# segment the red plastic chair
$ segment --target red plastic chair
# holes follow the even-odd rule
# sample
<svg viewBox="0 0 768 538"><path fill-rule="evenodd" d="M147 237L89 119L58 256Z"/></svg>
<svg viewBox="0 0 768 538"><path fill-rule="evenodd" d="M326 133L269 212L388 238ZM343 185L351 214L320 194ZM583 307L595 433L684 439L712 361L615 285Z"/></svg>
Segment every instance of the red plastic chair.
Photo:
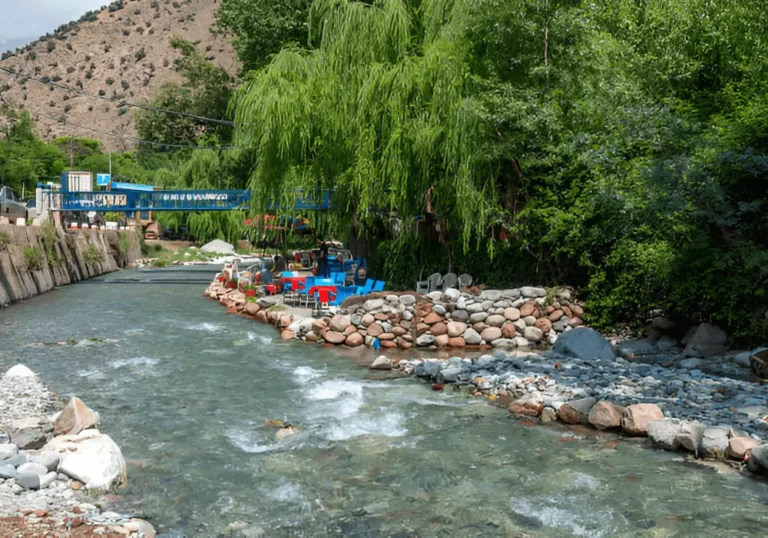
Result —
<svg viewBox="0 0 768 538"><path fill-rule="evenodd" d="M308 291L308 295L316 295L317 297L316 301L318 305L318 309L321 313L328 311L331 302L335 301L337 292L336 286L329 286L324 285L320 286L314 286Z"/></svg>

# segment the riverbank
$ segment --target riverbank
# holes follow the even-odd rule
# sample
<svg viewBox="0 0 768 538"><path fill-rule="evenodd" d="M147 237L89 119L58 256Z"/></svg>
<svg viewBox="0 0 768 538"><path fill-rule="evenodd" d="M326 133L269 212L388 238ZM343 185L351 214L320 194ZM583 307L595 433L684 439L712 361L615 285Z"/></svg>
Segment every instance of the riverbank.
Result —
<svg viewBox="0 0 768 538"><path fill-rule="evenodd" d="M596 331L582 327L583 306L572 299L570 290L555 290L551 297L544 288L524 288L513 290L483 290L475 293L448 290L423 297L414 293L381 294L350 298L325 318L313 319L300 309L285 306L275 297L252 299L215 281L204 294L237 313L277 327L283 340L295 339L351 348L380 345L383 350L444 350L450 353L492 351L478 357L395 359L381 356L370 365L373 370L395 370L427 379L437 391L451 386L458 391L485 398L508 409L511 414L546 423L587 426L635 437L649 437L654 448L689 451L696 458L721 461L756 474L768 475L768 446L761 437L768 429L768 387L748 381L750 352L727 352L725 333L707 323L691 328L681 344L665 334L665 322L656 321L651 339L620 342L615 346Z"/></svg>
<svg viewBox="0 0 768 538"><path fill-rule="evenodd" d="M109 436L98 431L99 416L75 396L66 404L44 386L39 377L23 365L15 365L0 378L0 406L3 410L0 420L0 536L84 536L88 535L154 537L154 528L145 521L112 512L102 512L99 506L100 498L124 484L126 480L126 465L120 449Z"/></svg>
<svg viewBox="0 0 768 538"><path fill-rule="evenodd" d="M0 225L0 307L45 293L57 287L89 279L124 267L141 257L140 239L137 233L132 231L80 230L64 230L50 222L38 227Z"/></svg>

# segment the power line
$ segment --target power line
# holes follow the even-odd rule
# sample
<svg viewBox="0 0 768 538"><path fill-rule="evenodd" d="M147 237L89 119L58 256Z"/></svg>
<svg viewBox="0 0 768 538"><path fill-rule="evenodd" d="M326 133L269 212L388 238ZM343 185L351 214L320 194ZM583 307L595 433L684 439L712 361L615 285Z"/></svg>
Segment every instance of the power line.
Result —
<svg viewBox="0 0 768 538"><path fill-rule="evenodd" d="M235 122L228 120L215 119L184 112L167 109L148 106L130 102L117 100L101 96L95 95L51 81L47 82L43 80L27 75L22 74L6 68L0 67L0 71L7 73L18 78L28 79L44 85L51 86L78 94L82 96L112 103L117 102L121 106L133 107L141 109L154 111L181 116L217 124L228 126L233 126Z"/></svg>
<svg viewBox="0 0 768 538"><path fill-rule="evenodd" d="M41 113L30 112L31 114L39 117L43 117L54 120L59 123L86 130L111 137L125 140L141 144L180 149L213 150L251 149L240 146L208 146L188 145L164 143L164 142L151 141L120 135L99 130L69 122L65 118L56 117Z"/></svg>

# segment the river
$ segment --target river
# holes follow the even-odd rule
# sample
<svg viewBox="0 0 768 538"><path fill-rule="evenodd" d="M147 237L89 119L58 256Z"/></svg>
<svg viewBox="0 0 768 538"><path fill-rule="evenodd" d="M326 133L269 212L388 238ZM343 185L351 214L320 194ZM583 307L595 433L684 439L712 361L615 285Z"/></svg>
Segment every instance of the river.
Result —
<svg viewBox="0 0 768 538"><path fill-rule="evenodd" d="M347 356L321 346L281 341L275 329L237 316L227 316L223 307L201 296L214 271L198 268L144 272L132 269L54 291L0 311L0 371L17 362L27 364L60 395L77 395L100 413L104 429L121 447L128 464L128 484L117 497L109 497L104 508L148 517L159 531L195 536L216 536L229 524L240 520L263 529L266 536L744 536L764 534L768 517L768 486L762 482L688 463L679 455L650 450L642 440L608 444L604 439L582 440L560 427L531 427L500 409L461 395L434 392L416 379L377 380ZM302 428L300 434L277 441L267 419L286 420Z"/></svg>

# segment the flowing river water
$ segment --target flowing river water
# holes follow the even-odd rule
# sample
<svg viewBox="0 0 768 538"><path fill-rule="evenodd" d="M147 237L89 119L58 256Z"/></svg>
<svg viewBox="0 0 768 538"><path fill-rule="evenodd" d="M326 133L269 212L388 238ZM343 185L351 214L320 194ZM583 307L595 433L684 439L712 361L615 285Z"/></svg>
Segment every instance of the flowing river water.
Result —
<svg viewBox="0 0 768 538"><path fill-rule="evenodd" d="M62 396L77 395L101 414L104 429L121 447L128 464L128 486L106 501L105 509L144 515L162 532L191 536L217 536L229 524L241 520L264 530L264 536L734 536L764 535L768 518L768 486L762 482L684 462L680 456L648 449L641 440L607 444L605 439L582 440L560 427L528 427L503 410L455 393L437 393L416 379L378 380L348 357L321 346L281 341L275 329L237 316L227 316L223 307L201 296L214 271L198 268L144 272L132 269L54 291L0 311L0 371L17 362L25 363ZM283 419L299 426L303 433L277 441L266 419ZM154 281L125 283L131 279ZM66 341L66 345L40 345Z"/></svg>

